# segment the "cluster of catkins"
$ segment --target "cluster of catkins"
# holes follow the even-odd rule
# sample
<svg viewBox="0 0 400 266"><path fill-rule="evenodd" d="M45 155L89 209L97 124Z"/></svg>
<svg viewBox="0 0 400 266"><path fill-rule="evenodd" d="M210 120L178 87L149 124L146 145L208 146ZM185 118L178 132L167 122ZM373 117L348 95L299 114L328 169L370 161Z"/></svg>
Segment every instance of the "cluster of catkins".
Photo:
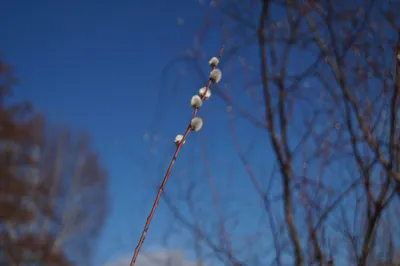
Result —
<svg viewBox="0 0 400 266"><path fill-rule="evenodd" d="M209 62L210 67L211 66L212 70L209 77L211 82L205 87L200 88L198 95L194 95L191 99L190 104L194 109L198 109L202 106L203 102L211 97L211 92L210 88L211 83L217 83L221 80L222 74L221 70L215 67L219 64L219 59L216 57L212 57ZM199 117L195 117L191 120L190 127L192 131L198 131L202 128L203 124L203 120ZM184 136L179 134L175 138L175 142L178 146L182 141ZM186 141L184 140L182 144Z"/></svg>

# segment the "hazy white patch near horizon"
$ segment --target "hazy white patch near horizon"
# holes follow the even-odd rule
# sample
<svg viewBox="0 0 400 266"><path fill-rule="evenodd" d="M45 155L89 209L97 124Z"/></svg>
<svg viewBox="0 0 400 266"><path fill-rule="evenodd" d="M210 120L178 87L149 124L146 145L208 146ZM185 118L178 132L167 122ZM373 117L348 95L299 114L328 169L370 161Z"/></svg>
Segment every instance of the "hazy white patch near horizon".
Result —
<svg viewBox="0 0 400 266"><path fill-rule="evenodd" d="M141 253L138 258L135 264L137 266L197 266L196 262L187 260L183 252L178 250L155 250L153 251L149 251ZM131 260L131 255L125 255L119 257L114 260L103 265L104 266L128 266Z"/></svg>

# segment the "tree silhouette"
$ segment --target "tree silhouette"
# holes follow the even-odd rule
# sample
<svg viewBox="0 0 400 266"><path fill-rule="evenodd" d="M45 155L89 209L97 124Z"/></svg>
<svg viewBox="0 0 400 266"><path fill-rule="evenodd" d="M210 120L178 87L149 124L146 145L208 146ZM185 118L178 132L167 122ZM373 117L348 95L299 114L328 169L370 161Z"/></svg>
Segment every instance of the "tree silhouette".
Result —
<svg viewBox="0 0 400 266"><path fill-rule="evenodd" d="M7 104L13 86L16 82L12 75L12 68L1 62L0 67L0 97L1 101L0 112L0 244L0 265L89 265L92 247L101 228L108 209L107 178L107 173L101 163L97 154L92 149L89 136L85 134L74 134L66 128L46 124L45 118L31 111L27 103Z"/></svg>
<svg viewBox="0 0 400 266"><path fill-rule="evenodd" d="M172 63L185 63L202 79L207 75L202 66L202 44L208 47L207 37L219 35L226 47L223 64L224 78L221 85L212 89L213 94L222 98L228 106L226 114L229 125L225 132L215 120L212 133L232 136L232 143L209 134L194 149L192 157L204 159L199 175L191 179L192 166L184 165L188 173L177 182L174 191L163 196L174 217L190 232L199 260L214 260L227 265L373 265L380 261L393 261L398 250L400 195L399 143L400 137L400 42L399 5L392 1L347 1L337 5L334 1L290 1L280 0L242 1L215 1L196 37L196 46ZM218 157L207 150L226 149ZM233 183L243 185L241 189L229 185ZM207 119L212 120L217 112L213 112ZM233 146L238 156L231 156ZM231 167L234 171L224 170Z"/></svg>

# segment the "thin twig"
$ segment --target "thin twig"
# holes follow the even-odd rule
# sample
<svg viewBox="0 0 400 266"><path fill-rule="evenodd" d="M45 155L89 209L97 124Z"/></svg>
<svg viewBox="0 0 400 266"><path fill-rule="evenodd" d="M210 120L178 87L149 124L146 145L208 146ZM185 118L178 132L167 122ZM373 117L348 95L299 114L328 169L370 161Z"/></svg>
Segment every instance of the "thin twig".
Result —
<svg viewBox="0 0 400 266"><path fill-rule="evenodd" d="M147 232L152 220L167 182L169 178L170 174L178 156L181 149L185 141L191 130L191 124L190 121L188 126L183 137L177 146L176 150L170 163L163 180L158 190L158 192L153 204L152 208L148 217L140 238L129 266L134 266L138 256L141 248L144 242ZM212 82L211 77L206 86L205 92L201 98L203 101L207 97L207 93L210 87ZM191 120L197 116L200 108L195 108ZM220 50L218 56L219 60L224 49L224 45ZM215 65L211 67L214 69L216 67Z"/></svg>

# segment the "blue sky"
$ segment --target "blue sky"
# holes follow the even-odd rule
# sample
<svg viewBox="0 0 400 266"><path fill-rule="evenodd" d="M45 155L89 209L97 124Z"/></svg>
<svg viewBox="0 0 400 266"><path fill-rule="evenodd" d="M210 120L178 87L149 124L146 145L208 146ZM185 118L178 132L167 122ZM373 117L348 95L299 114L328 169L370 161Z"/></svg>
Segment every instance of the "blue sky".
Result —
<svg viewBox="0 0 400 266"><path fill-rule="evenodd" d="M167 75L167 80L163 80L163 71L168 62L196 45L196 33L204 21L204 10L197 1L177 0L173 2L159 0L135 2L125 0L115 1L73 1L9 1L0 12L0 30L1 48L7 61L16 67L16 74L22 81L16 92L16 98L32 100L38 110L43 111L51 121L70 125L74 129L88 129L110 173L111 187L111 211L99 241L94 264L99 265L114 257L132 253L140 234L155 195L155 187L160 181L174 150L173 138L186 128L191 115L189 99L207 80L200 80L197 74L186 75L177 84L176 79L183 73L191 73L184 65L179 65ZM259 212L263 213L259 197L255 194L245 168L241 163L231 137L226 103L218 97L212 97L200 112L205 119L205 125L200 134L191 134L174 169L166 191L174 197L180 197L185 185L195 181L197 190L193 197L199 199L197 208L203 212L204 217L216 217L212 204L209 182L204 182L211 168L220 203L227 218L241 208L240 224L234 229L240 236L265 230L265 215L254 215ZM236 133L249 160L264 186L272 170L273 158L265 129L254 129L245 119L235 118ZM229 87L234 97L255 116L261 118L263 109L254 108L253 95L243 88L243 77L234 74L242 70L242 57L225 63L223 57L221 65L224 71L223 81L229 78L235 86ZM160 204L145 243L145 248L160 247L166 231L168 212L164 204ZM216 55L222 43L219 36L211 34L202 46L206 56L202 59L206 71L208 58ZM188 247L178 235L169 244L177 248ZM268 235L262 240L253 242L258 248L269 249ZM257 48L249 52L252 58L257 58ZM205 167L203 156L209 157L209 166ZM181 209L187 214L187 207L182 204ZM207 148L207 155L203 154L203 147ZM222 81L221 88L227 89ZM203 198L205 191L208 199ZM207 6L210 1L203 1Z"/></svg>
<svg viewBox="0 0 400 266"><path fill-rule="evenodd" d="M167 1L94 1L81 0L63 1L26 1L4 1L0 13L0 48L6 61L16 67L16 74L22 82L16 89L16 98L32 100L37 109L44 112L50 120L58 123L67 124L76 129L88 129L93 136L94 142L110 172L112 209L100 239L95 265L102 263L115 253L122 252L132 252L138 236L138 230L142 228L149 205L142 206L148 199L147 195L149 191L141 165L151 157L143 158L143 153L149 150L149 146L142 137L154 121L159 90L163 89L162 71L166 64L178 54L183 52L179 49L190 43L190 24L183 30L178 23L180 17L185 21L193 21L193 26L197 26L196 18L200 21L202 17L196 1L178 0L172 4ZM182 120L171 120L171 127L184 129L187 121ZM157 235L157 226L152 226L152 234ZM174 103L166 107L176 112ZM221 44L215 42L215 53ZM152 241L151 234L147 241L150 245ZM174 134L168 136L172 142ZM179 108L186 107L183 103Z"/></svg>
<svg viewBox="0 0 400 266"><path fill-rule="evenodd" d="M178 65L168 72L167 79L163 80L163 72L168 62L197 45L196 33L204 21L205 9L197 0L153 1L90 1L86 0L54 1L7 1L0 12L0 49L4 55L5 60L16 67L16 74L22 82L16 89L16 99L28 99L53 122L70 125L73 129L89 130L110 174L111 211L101 234L95 256L94 265L101 265L113 257L130 255L135 247L155 195L155 187L160 182L174 149L173 140L176 134L183 133L191 116L191 110L188 104L191 96L207 82L184 65ZM215 218L218 211L213 209L208 177L213 176L226 220L240 209L240 224L235 227L233 238L251 233L267 231L265 212L242 164L237 155L227 113L227 105L222 99L213 96L203 107L200 114L206 122L200 134L191 134L176 164L166 191L178 200L189 183L196 183L196 190L192 196L199 199L196 206L203 217ZM255 129L247 120L235 116L236 134L250 163L263 186L270 175L274 159L265 129ZM251 63L258 64L258 50L250 48L248 54L243 54L250 62L246 73L242 56L222 60L223 80L220 88L226 91L253 115L261 119L262 111L254 102L252 93L244 84L245 75L258 79L258 73L251 72ZM168 210L162 202L159 207L145 242L145 248L158 248L163 245L163 238L168 231L175 231L170 228ZM206 71L208 58L216 55L222 43L219 35L211 33L202 45L202 49L205 53L203 66ZM301 134L303 119L307 114L305 105L301 102L294 113L296 130L292 132L291 142L295 142ZM289 71L301 70L311 57L307 55L290 57L294 62ZM174 248L192 250L184 236L178 236L168 243ZM267 234L258 241L253 242L256 248L270 250L270 238ZM315 94L315 82L309 80L302 91L307 91L318 98L320 94ZM334 122L323 117L319 130L334 126ZM182 211L190 217L186 204L177 201ZM309 165L309 172L318 170L318 159L314 165ZM280 205L276 204L276 213L281 218ZM333 165L331 174L342 172ZM256 96L260 97L261 91L254 87ZM274 190L279 192L279 185L275 181ZM203 0L204 5L209 6L210 1ZM233 227L233 221L228 221L228 227ZM235 243L244 243L237 237ZM230 87L223 82L229 79Z"/></svg>
<svg viewBox="0 0 400 266"><path fill-rule="evenodd" d="M124 0L116 1L8 1L2 4L0 15L0 48L6 61L16 67L16 75L21 81L15 92L15 99L30 99L38 111L44 112L51 121L67 125L78 130L88 130L92 135L96 147L100 152L104 162L110 173L111 211L99 241L94 264L99 265L113 257L132 252L145 221L154 196L152 188L161 178L166 164L174 149L173 139L178 132L185 129L191 113L187 103L190 98L206 81L190 78L177 87L173 75L164 83L161 75L167 63L193 45L193 32L201 26L204 14L197 1L178 0L173 3L161 0L136 2ZM162 220L167 211L161 206L158 211L144 247L160 246L159 237L166 232ZM201 146L199 136L188 140L193 145L182 152L181 164L176 164L175 172L191 157L192 151ZM219 38L211 38L207 52L211 56L215 56L221 45ZM207 113L224 110L223 102L215 98L216 104L207 107ZM159 151L148 143L161 142ZM227 154L224 149L218 148L214 155ZM221 123L216 114L215 121L209 120L208 125ZM215 137L223 139L225 133L212 133ZM187 90L182 92L182 86L193 86ZM201 169L201 163L196 163L192 166ZM161 103L159 97L166 98ZM209 59L204 59L205 66ZM182 66L179 71L186 70Z"/></svg>

